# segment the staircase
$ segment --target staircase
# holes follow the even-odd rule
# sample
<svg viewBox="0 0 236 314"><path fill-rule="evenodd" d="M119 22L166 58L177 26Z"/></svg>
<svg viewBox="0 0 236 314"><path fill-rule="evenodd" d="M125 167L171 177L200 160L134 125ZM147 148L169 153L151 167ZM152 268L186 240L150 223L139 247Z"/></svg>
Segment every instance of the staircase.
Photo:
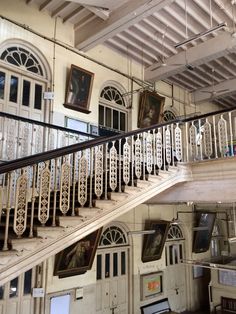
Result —
<svg viewBox="0 0 236 314"><path fill-rule="evenodd" d="M232 116L235 111L226 111L211 115L205 115L193 120L176 121L107 138L100 138L8 162L0 166L0 175L1 221L0 228L1 234L0 243L1 247L0 256L0 285L38 264L49 257L54 255L75 242L128 211L178 183L192 179L191 172L184 162L209 159L226 158L234 155L233 149ZM197 142L198 129L204 130Z"/></svg>

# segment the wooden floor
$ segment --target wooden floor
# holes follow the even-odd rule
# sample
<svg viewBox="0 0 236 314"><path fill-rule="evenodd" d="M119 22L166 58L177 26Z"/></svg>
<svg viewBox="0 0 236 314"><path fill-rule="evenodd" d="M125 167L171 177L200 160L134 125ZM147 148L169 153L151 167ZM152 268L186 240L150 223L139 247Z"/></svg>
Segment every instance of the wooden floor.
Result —
<svg viewBox="0 0 236 314"><path fill-rule="evenodd" d="M182 314L210 314L210 311L208 310L203 310L201 311L200 309L199 311L193 312L186 311L181 313Z"/></svg>

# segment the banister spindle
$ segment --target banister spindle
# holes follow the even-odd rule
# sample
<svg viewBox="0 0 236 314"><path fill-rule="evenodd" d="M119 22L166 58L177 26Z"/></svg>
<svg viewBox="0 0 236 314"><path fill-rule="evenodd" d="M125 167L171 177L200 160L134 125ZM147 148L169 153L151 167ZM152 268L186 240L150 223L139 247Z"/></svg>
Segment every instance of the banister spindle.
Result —
<svg viewBox="0 0 236 314"><path fill-rule="evenodd" d="M232 116L231 112L228 113L229 117L229 131L230 135L229 133L230 137L230 155L233 156L234 156L233 142L233 138L232 123Z"/></svg>
<svg viewBox="0 0 236 314"><path fill-rule="evenodd" d="M125 148L123 147L122 146L121 140L120 138L118 142L119 144L119 163L118 168L119 172L118 176L119 174L119 192L121 192L121 188L122 172L122 150ZM123 169L124 167L124 157L123 159Z"/></svg>
<svg viewBox="0 0 236 314"><path fill-rule="evenodd" d="M109 172L108 167L108 143L106 143L105 145L104 143L105 152L104 156L105 160L105 164L104 168L105 172L105 195L104 197L106 201L108 199L107 195L108 183L108 170Z"/></svg>
<svg viewBox="0 0 236 314"><path fill-rule="evenodd" d="M57 200L58 184L58 158L56 158L50 162L54 163L54 170L53 187L53 215L52 226L55 227L56 225L56 212Z"/></svg>
<svg viewBox="0 0 236 314"><path fill-rule="evenodd" d="M93 206L92 202L93 190L93 169L94 157L93 159L94 152L94 148L92 148L94 147L90 148L90 188L89 203L89 207L92 208Z"/></svg>

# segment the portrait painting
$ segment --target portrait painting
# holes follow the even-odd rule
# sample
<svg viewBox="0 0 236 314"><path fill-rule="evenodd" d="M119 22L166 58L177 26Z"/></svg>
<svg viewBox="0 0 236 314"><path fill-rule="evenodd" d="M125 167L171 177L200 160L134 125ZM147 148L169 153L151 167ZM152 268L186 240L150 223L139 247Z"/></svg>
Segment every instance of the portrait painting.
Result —
<svg viewBox="0 0 236 314"><path fill-rule="evenodd" d="M169 222L167 221L152 221L147 224L146 230L155 230L155 232L144 236L143 244L142 257L142 262L148 262L160 259L162 254L163 249L166 239L168 232L169 226Z"/></svg>
<svg viewBox="0 0 236 314"><path fill-rule="evenodd" d="M71 65L71 66L68 83L67 86L66 97L64 106L70 109L76 110L85 113L90 113L89 109L91 93L92 89L94 74L86 70L74 65Z"/></svg>
<svg viewBox="0 0 236 314"><path fill-rule="evenodd" d="M85 273L87 270L91 269L98 244L102 230L102 228L100 228L67 248L60 252L55 256L54 275L60 278L77 275Z"/></svg>
<svg viewBox="0 0 236 314"><path fill-rule="evenodd" d="M215 221L216 213L212 212L197 212L195 215L195 228L193 238L193 247L192 251L195 253L200 253L208 251L209 249L212 233Z"/></svg>
<svg viewBox="0 0 236 314"><path fill-rule="evenodd" d="M162 119L162 115L165 98L160 96L155 92L147 91L147 90L140 94L139 108L138 119L138 127L140 128L149 127L156 124L160 123Z"/></svg>

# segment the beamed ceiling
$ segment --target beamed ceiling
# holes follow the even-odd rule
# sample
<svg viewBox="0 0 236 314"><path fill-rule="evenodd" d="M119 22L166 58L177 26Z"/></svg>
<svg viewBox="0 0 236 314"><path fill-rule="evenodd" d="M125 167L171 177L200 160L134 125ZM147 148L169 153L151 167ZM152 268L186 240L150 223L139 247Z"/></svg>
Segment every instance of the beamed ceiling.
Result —
<svg viewBox="0 0 236 314"><path fill-rule="evenodd" d="M37 5L40 11L47 11L52 18L60 17L64 23L72 23L75 31L75 47L85 52L101 43L138 62L144 66L144 75L146 80L152 82L162 79L187 89L192 95L192 101L197 104L207 101L212 101L226 108L235 106L236 102L236 28L235 24L236 14L236 0L75 0L71 1L57 0L25 0L28 5ZM228 25L221 29L199 37L200 33L210 30L221 23L225 23ZM174 46L194 36L198 38L178 48Z"/></svg>

